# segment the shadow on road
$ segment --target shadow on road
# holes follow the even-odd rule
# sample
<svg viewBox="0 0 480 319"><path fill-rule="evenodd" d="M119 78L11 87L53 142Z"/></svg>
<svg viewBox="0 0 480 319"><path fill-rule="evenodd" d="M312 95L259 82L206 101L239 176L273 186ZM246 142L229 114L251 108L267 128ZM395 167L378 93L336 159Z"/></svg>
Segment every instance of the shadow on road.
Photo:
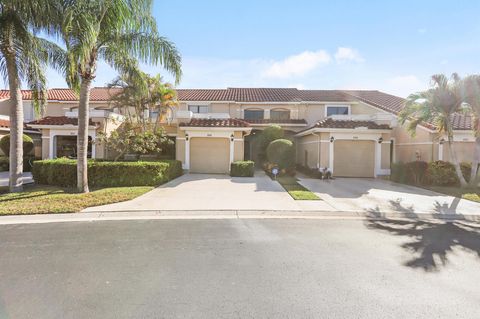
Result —
<svg viewBox="0 0 480 319"><path fill-rule="evenodd" d="M480 226L460 221L451 222L439 221L434 221L430 222L417 220L410 220L390 218L381 218L372 211L365 223L366 227L370 229L386 232L393 235L403 237L409 241L400 246L413 256L403 264L412 268L419 268L429 272L439 270L449 262L449 256L455 248L459 248L476 256L480 259Z"/></svg>

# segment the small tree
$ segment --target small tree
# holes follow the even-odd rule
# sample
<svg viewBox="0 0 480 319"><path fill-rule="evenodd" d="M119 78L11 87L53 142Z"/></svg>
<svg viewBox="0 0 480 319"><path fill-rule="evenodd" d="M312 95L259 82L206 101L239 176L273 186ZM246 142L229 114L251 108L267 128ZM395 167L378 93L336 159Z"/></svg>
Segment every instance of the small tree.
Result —
<svg viewBox="0 0 480 319"><path fill-rule="evenodd" d="M258 152L260 161L264 161L267 159L266 150L269 145L271 142L276 140L281 139L284 137L284 129L277 125L271 125L262 131L259 137L258 149L259 153Z"/></svg>
<svg viewBox="0 0 480 319"><path fill-rule="evenodd" d="M294 166L295 152L294 146L292 141L284 139L278 139L273 141L268 145L267 150L267 157L269 161L277 165L281 169L286 169L290 168Z"/></svg>
<svg viewBox="0 0 480 319"><path fill-rule="evenodd" d="M27 135L23 134L22 139L23 137L23 155L27 155L32 151L34 147L34 143L32 139L32 138ZM7 156L9 155L10 145L10 134L3 136L0 140L0 148L5 155Z"/></svg>
<svg viewBox="0 0 480 319"><path fill-rule="evenodd" d="M139 154L158 154L164 149L170 146L173 142L164 133L163 129L156 129L150 126L145 129L142 125L134 124L127 122L124 125L109 135L101 134L97 139L102 143L104 143L107 148L113 150L118 153L114 160L116 161L125 155L130 153Z"/></svg>

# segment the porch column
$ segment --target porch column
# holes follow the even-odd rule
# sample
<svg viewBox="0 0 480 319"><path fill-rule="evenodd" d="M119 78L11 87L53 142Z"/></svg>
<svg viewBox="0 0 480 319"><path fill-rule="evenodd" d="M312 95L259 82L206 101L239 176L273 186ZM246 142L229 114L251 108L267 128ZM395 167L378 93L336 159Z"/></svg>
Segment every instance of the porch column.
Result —
<svg viewBox="0 0 480 319"><path fill-rule="evenodd" d="M190 165L190 137L186 137L185 140L185 158L184 167L187 171L189 169Z"/></svg>
<svg viewBox="0 0 480 319"><path fill-rule="evenodd" d="M329 141L329 169L333 176L334 168L334 143L336 142Z"/></svg>
<svg viewBox="0 0 480 319"><path fill-rule="evenodd" d="M375 179L379 173L381 169L381 157L382 151L381 149L382 143L380 143L376 140L374 140L375 146L375 156L374 175Z"/></svg>

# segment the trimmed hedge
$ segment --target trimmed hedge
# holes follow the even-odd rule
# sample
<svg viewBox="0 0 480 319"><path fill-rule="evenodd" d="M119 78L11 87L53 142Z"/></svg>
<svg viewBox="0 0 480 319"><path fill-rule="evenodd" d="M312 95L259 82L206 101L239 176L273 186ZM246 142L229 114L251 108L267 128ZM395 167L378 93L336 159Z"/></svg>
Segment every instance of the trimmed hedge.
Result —
<svg viewBox="0 0 480 319"><path fill-rule="evenodd" d="M32 168L31 162L32 163L34 161L35 157L33 156L25 156L23 160L23 172L30 172ZM0 172L9 170L9 158L6 156L0 156Z"/></svg>
<svg viewBox="0 0 480 319"><path fill-rule="evenodd" d="M24 155L26 155L30 153L34 148L34 143L31 137L27 135L23 134L22 139L23 137L23 151ZM10 151L10 134L7 134L0 139L0 148L3 152L7 157Z"/></svg>
<svg viewBox="0 0 480 319"><path fill-rule="evenodd" d="M253 177L254 175L254 162L252 161L238 161L231 163L230 174L233 177Z"/></svg>
<svg viewBox="0 0 480 319"><path fill-rule="evenodd" d="M269 162L274 163L278 165L279 169L286 169L294 167L295 157L295 149L293 145L292 141L285 139L278 139L271 142L268 146L266 151Z"/></svg>
<svg viewBox="0 0 480 319"><path fill-rule="evenodd" d="M436 161L428 163L419 161L413 161L415 162L401 163L393 163L391 169L391 180L396 182L410 184L440 186L450 186L459 185L459 181L452 163L443 161ZM471 163L461 163L461 170L468 183L471 170Z"/></svg>
<svg viewBox="0 0 480 319"><path fill-rule="evenodd" d="M119 162L90 160L88 163L88 175L89 185L93 187L141 186L156 186L169 181L183 174L182 166L180 161L173 160L159 161ZM76 160L66 159L57 159L53 160L47 160L35 161L32 170L33 178L37 184L44 184L65 187L76 187L77 173Z"/></svg>

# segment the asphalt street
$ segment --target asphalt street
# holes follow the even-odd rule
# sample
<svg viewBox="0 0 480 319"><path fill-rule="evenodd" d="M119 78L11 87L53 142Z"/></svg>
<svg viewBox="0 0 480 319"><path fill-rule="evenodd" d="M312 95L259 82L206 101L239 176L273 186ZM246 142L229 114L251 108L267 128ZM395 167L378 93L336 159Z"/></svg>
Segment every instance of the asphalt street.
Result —
<svg viewBox="0 0 480 319"><path fill-rule="evenodd" d="M159 220L86 222L8 225L0 226L0 318L290 318L480 318L480 228L479 224L388 220L230 219L220 220Z"/></svg>

